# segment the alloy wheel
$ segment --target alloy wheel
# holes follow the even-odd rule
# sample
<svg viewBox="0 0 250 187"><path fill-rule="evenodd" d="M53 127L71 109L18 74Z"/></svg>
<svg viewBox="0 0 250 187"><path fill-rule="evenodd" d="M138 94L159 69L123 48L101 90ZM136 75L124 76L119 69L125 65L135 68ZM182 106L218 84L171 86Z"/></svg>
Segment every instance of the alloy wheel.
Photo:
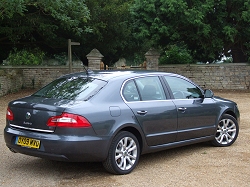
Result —
<svg viewBox="0 0 250 187"><path fill-rule="evenodd" d="M118 143L116 147L115 154L115 161L118 167L122 170L129 170L134 164L136 160L138 152L137 151L137 146L134 140L130 137L123 137Z"/></svg>

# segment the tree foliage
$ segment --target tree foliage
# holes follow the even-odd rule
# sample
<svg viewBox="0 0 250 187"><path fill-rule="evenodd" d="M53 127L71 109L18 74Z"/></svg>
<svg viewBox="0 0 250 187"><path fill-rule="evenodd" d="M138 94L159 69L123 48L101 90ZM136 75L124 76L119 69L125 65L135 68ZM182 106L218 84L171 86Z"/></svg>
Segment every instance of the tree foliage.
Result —
<svg viewBox="0 0 250 187"><path fill-rule="evenodd" d="M90 15L84 0L36 0L1 0L0 9L0 45L11 48L14 46L17 48L22 48L26 46L33 47L38 45L46 50L51 50L59 48L63 45L67 46L67 42L65 42L65 38L69 38L69 36L79 36L85 32L90 32L90 29L86 25Z"/></svg>
<svg viewBox="0 0 250 187"><path fill-rule="evenodd" d="M129 9L134 0L65 0L57 0L53 1L47 0L4 0L0 7L0 44L9 52L13 47L20 48L38 46L49 53L58 53L62 51L67 52L67 40L68 38L81 43L81 46L73 47L73 51L83 60L86 55L95 47L105 56L104 60L106 64L111 65L121 57L133 58L134 54L138 57L138 53L142 54L146 52L139 41L134 39L131 26L132 20ZM3 59L7 57L6 55Z"/></svg>
<svg viewBox="0 0 250 187"><path fill-rule="evenodd" d="M175 44L180 42L184 42L192 52L192 56L201 61L210 61L221 58L222 55L233 56L234 62L243 62L247 61L247 56L249 55L250 47L249 43L250 39L250 0L167 0L136 0L131 10L135 21L134 27L138 33L137 37L147 39L152 41L152 45L159 46L164 49L169 45Z"/></svg>
<svg viewBox="0 0 250 187"><path fill-rule="evenodd" d="M87 24L92 28L93 32L85 34L81 39L85 46L83 47L86 52L90 52L93 48L97 48L104 56L104 61L106 65L111 65L120 58L125 57L128 59L133 59L135 54L140 54L145 53L143 46L139 42L135 40L133 36L132 23L132 18L130 12L130 7L133 1L134 0L86 0L86 3L90 11L91 17L91 21Z"/></svg>
<svg viewBox="0 0 250 187"><path fill-rule="evenodd" d="M42 64L45 53L39 49L37 48L36 48L29 51L25 49L19 51L15 49L12 51L10 53L7 60L8 61L8 65L38 65Z"/></svg>
<svg viewBox="0 0 250 187"><path fill-rule="evenodd" d="M74 52L78 50L78 56L85 57L93 48L97 48L105 57L104 62L110 66L117 60L123 56L127 59L142 58L143 54L151 47L160 48L165 55L165 59L171 60L166 56L171 53L172 55L177 52L184 54L188 57L192 56L197 61L210 62L216 59L220 59L224 55L233 57L234 62L245 62L250 55L250 0L101 0L14 0L1 0L0 7L0 62L7 57L9 53L13 48L20 49L26 49L38 47L47 53L55 54L63 51L67 53L67 38L81 43L80 47L73 48ZM184 58L186 62L191 58ZM181 55L179 59L183 59Z"/></svg>
<svg viewBox="0 0 250 187"><path fill-rule="evenodd" d="M162 54L159 60L159 64L189 64L193 63L193 59L191 55L190 56L190 51L186 49L185 45L184 44L178 45L168 45L168 48Z"/></svg>

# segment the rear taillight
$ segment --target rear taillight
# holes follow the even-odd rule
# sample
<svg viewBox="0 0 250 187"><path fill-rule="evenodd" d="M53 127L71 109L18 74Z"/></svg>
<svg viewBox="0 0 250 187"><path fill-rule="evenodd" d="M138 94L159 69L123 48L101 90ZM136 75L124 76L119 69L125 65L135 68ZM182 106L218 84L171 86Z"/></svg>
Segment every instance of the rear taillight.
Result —
<svg viewBox="0 0 250 187"><path fill-rule="evenodd" d="M6 119L12 121L14 120L14 116L12 110L11 112L10 108L7 108L6 115Z"/></svg>
<svg viewBox="0 0 250 187"><path fill-rule="evenodd" d="M59 116L54 116L50 118L49 119L47 123L48 126L53 127L65 127L82 128L86 128L91 127L91 125L88 120L81 116L73 114L65 113L63 113Z"/></svg>

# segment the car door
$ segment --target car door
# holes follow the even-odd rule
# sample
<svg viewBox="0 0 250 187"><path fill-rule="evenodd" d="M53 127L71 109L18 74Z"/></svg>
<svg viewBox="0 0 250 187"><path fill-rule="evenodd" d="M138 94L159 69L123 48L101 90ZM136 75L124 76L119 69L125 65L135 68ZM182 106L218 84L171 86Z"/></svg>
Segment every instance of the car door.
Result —
<svg viewBox="0 0 250 187"><path fill-rule="evenodd" d="M216 121L219 109L212 98L204 98L203 94L200 88L195 85L187 80L179 77L171 76L164 76L164 77L168 84L171 93L173 98L173 102L177 108L178 118L178 130L177 141L181 141L214 135L215 131Z"/></svg>
<svg viewBox="0 0 250 187"><path fill-rule="evenodd" d="M166 95L163 88L159 77L155 76L149 77L142 77L130 80L125 83L122 90L122 94L126 104L128 105L133 112L137 120L142 128L146 138L147 144L150 146L165 144L173 142L176 140L177 132L177 113L175 105L170 99L166 99Z"/></svg>

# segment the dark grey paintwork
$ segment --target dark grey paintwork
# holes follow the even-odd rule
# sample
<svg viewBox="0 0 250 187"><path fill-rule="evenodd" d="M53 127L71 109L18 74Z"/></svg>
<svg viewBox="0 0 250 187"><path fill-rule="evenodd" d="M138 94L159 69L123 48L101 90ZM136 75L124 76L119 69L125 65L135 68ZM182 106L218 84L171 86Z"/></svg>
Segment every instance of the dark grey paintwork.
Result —
<svg viewBox="0 0 250 187"><path fill-rule="evenodd" d="M133 133L137 138L140 144L142 154L185 145L195 143L212 140L214 137L219 119L223 113L227 113L233 116L239 121L239 112L235 103L231 101L215 97L188 99L179 100L174 98L166 82L160 76L172 76L181 78L193 84L191 81L179 75L160 72L140 71L94 71L88 75L90 78L103 80L107 83L98 93L86 101L79 101L38 97L32 95L24 98L18 99L9 103L9 107L13 112L15 117L14 121L6 120L6 126L4 130L4 136L6 144L12 151L33 156L57 160L70 161L104 161L107 156L111 142L117 133L123 130ZM122 89L127 80L146 76L159 76L166 95L166 100L156 101L158 100L148 101L128 102L123 98ZM92 128L70 128L48 127L46 123L49 117L61 114L63 112L78 114L85 117L91 124ZM28 148L19 146L14 143L17 136L22 136L37 139L41 141L41 145L39 149ZM65 77L87 77L86 73L77 73L64 76ZM25 115L28 111L32 114L30 119L25 119ZM205 92L199 88L203 93Z"/></svg>

